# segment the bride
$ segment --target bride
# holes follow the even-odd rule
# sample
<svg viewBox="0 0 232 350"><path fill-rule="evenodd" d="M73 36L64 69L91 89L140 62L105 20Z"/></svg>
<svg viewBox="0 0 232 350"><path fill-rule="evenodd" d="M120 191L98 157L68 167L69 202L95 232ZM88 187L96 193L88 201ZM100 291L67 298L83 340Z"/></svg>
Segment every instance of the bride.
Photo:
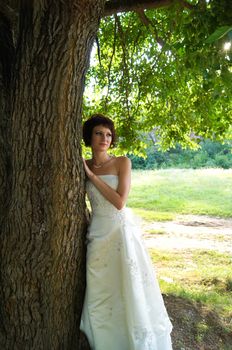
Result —
<svg viewBox="0 0 232 350"><path fill-rule="evenodd" d="M84 160L84 167L88 180L86 186L87 193L91 204L92 214L87 236L87 282L85 298L82 314L80 328L86 334L92 350L172 350L170 335L172 328L163 300L151 261L142 243L139 230L129 209L125 208L126 201L130 190L131 180L131 161L126 157L113 157L108 154L108 150L115 145L115 130L112 120L100 114L95 114L83 124L83 138L86 145L92 148L92 159Z"/></svg>

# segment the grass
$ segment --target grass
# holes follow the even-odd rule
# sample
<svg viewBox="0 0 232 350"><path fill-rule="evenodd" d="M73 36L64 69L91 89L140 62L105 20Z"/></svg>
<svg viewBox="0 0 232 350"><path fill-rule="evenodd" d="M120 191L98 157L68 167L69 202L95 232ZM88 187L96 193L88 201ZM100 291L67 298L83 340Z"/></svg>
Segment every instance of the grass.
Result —
<svg viewBox="0 0 232 350"><path fill-rule="evenodd" d="M128 206L136 210L138 215L141 215L145 220L160 221L172 220L176 214L190 214L214 216L227 218L232 216L232 169L227 170L221 169L166 169L164 170L142 171L133 171L132 176L132 188L128 202Z"/></svg>
<svg viewBox="0 0 232 350"><path fill-rule="evenodd" d="M207 215L221 217L232 217L232 170L214 169L169 169L165 170L145 171L133 171L132 178L132 189L129 200L128 206L134 209L137 214L143 217L147 221L162 221L173 220L176 214L188 214ZM170 293L177 296L183 296L188 299L203 302L210 307L216 308L223 316L228 317L232 315L232 257L227 254L223 254L213 251L203 251L195 250L166 252L155 250L151 250L151 255L154 262L158 269L161 288L164 293ZM162 234L165 232L156 232L156 229L153 234Z"/></svg>
<svg viewBox="0 0 232 350"><path fill-rule="evenodd" d="M144 220L149 221L169 221L174 220L175 216L173 213L167 212L161 212L150 210L143 209L139 208L135 208L133 209L135 213L136 214L144 219Z"/></svg>
<svg viewBox="0 0 232 350"><path fill-rule="evenodd" d="M157 275L161 286L162 292L185 298L192 301L200 301L210 308L214 310L230 323L232 312L232 257L231 255L214 251L196 250L176 251L169 252L150 249L149 252L157 270Z"/></svg>
<svg viewBox="0 0 232 350"><path fill-rule="evenodd" d="M155 266L162 293L166 295L175 325L173 333L174 340L173 349L205 349L222 350L231 349L232 327L232 258L230 254L209 250L192 249L167 251L155 249L149 249L150 254ZM193 170L189 169L170 169L166 170L146 171L133 171L132 178L132 188L129 199L128 204L134 211L146 221L165 221L174 220L177 214L186 214L205 215L226 218L232 218L232 170L208 169ZM150 234L166 234L161 230L152 228ZM217 238L222 241L228 238L221 234Z"/></svg>

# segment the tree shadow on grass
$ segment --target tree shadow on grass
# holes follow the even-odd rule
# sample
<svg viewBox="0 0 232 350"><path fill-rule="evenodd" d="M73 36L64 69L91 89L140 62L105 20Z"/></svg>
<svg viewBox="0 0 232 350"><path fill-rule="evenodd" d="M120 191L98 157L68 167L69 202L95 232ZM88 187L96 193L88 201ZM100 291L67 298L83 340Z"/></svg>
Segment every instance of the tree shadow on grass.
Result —
<svg viewBox="0 0 232 350"><path fill-rule="evenodd" d="M171 295L164 295L164 301L173 325L172 339L173 345L173 350L232 350L232 330L228 329L216 312L210 310L200 302L196 302L190 301L184 298Z"/></svg>

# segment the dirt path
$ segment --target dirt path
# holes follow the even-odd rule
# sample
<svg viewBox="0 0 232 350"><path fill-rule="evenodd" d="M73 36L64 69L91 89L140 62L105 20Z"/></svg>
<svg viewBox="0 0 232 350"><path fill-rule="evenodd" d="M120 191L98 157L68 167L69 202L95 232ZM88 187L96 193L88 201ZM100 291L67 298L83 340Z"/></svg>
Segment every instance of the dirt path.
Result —
<svg viewBox="0 0 232 350"><path fill-rule="evenodd" d="M232 219L224 219L204 216L186 215L179 215L175 221L163 222L151 222L153 223L143 222L143 228L145 243L148 248L169 249L200 249L215 250L222 252L232 253Z"/></svg>

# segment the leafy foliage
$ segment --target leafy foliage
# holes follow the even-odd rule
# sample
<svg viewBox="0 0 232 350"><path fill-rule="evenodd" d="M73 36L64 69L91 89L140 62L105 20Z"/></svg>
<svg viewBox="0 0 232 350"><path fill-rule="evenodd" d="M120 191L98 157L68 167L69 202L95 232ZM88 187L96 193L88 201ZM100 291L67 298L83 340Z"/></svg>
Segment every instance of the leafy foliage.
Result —
<svg viewBox="0 0 232 350"><path fill-rule="evenodd" d="M85 95L84 118L97 111L109 115L115 120L118 130L120 147L139 154L144 146L144 141L140 130L147 132L155 128L159 133L163 147L168 148L178 142L183 145L193 146L199 141L194 135L210 138L223 138L232 120L232 51L223 51L223 43L231 39L231 23L232 3L225 0L189 1L190 7L184 7L178 2L167 8L162 8L139 13L131 12L104 18L101 23L99 32L100 60L97 56L97 49L93 53L92 63L89 70ZM220 27L228 27L220 36L216 35L213 42L207 39Z"/></svg>
<svg viewBox="0 0 232 350"><path fill-rule="evenodd" d="M133 155L129 155L132 161L132 165L134 169L149 169L172 168L218 168L216 167L227 169L232 168L232 142L228 141L222 144L219 142L214 142L210 140L205 140L200 142L201 148L197 150L183 149L178 143L175 148L172 148L165 152L160 151L156 146L152 146L147 148L146 153L146 158Z"/></svg>
<svg viewBox="0 0 232 350"><path fill-rule="evenodd" d="M206 41L206 43L213 43L215 41L220 39L226 35L226 34L231 32L232 31L232 27L230 26L224 26L222 27L221 27L217 29L216 30Z"/></svg>

